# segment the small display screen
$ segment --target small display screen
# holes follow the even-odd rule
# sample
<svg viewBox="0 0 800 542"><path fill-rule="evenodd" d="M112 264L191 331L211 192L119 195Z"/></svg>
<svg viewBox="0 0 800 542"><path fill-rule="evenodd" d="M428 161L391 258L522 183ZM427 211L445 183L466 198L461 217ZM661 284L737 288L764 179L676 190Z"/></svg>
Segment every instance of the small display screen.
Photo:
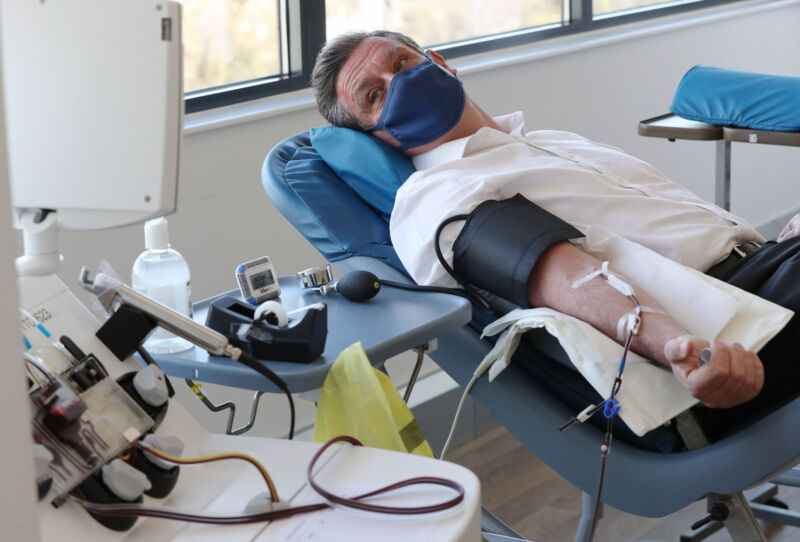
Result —
<svg viewBox="0 0 800 542"><path fill-rule="evenodd" d="M268 270L252 275L250 279L252 286L254 290L258 290L268 286L274 283L272 271L268 269Z"/></svg>

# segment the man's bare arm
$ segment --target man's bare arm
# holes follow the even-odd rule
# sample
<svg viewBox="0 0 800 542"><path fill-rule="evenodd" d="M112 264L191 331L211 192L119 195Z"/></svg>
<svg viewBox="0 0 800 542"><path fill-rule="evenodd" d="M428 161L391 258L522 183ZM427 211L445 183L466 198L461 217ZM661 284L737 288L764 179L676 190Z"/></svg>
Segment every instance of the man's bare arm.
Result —
<svg viewBox="0 0 800 542"><path fill-rule="evenodd" d="M709 345L708 341L692 336L668 315L649 312L644 314L639 334L633 339L632 348L635 352L669 367L684 387L694 396L709 406L726 407L742 403L756 396L763 385L763 366L755 353L746 351L739 345L728 345L720 341L714 341L714 354L709 365L698 368L697 362L701 349ZM539 259L528 280L527 286L528 298L531 305L549 307L587 322L616 341L617 325L621 317L634 309L632 301L598 277L575 289L571 286L573 282L600 268L601 262L570 244L565 242L553 245ZM636 290L636 295L643 306L659 307L647 293L633 285Z"/></svg>

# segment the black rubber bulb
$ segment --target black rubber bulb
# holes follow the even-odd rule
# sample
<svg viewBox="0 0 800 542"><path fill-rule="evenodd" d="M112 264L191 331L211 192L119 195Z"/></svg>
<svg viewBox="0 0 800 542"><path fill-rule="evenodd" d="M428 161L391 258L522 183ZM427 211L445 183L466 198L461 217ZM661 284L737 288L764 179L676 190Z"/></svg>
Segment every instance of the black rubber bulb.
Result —
<svg viewBox="0 0 800 542"><path fill-rule="evenodd" d="M367 301L376 295L380 289L380 283L378 278L373 274L367 271L359 270L346 273L336 284L335 290L351 301L360 302Z"/></svg>

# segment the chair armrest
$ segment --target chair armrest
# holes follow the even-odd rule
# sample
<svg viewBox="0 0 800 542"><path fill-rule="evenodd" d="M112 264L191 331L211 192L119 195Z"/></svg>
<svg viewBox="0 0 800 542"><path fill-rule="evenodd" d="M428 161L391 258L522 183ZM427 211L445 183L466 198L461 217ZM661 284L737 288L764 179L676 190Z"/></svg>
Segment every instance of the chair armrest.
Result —
<svg viewBox="0 0 800 542"><path fill-rule="evenodd" d="M351 271L360 270L368 271L374 274L379 278L412 285L414 284L413 280L404 274L382 261L375 258L363 256L352 256L347 258L335 261L333 265L344 274Z"/></svg>

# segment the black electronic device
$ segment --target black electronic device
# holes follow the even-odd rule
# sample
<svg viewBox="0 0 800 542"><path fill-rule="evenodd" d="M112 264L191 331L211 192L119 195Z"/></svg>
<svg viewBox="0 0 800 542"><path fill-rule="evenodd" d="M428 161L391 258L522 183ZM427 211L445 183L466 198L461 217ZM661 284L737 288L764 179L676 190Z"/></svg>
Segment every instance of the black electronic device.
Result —
<svg viewBox="0 0 800 542"><path fill-rule="evenodd" d="M260 360L285 361L301 363L309 363L321 355L324 350L327 334L327 305L322 302L306 307L301 318L290 319L286 326L280 327L262 319L258 322L254 321L255 307L232 296L226 296L210 304L206 321L206 326L226 336L230 343Z"/></svg>

